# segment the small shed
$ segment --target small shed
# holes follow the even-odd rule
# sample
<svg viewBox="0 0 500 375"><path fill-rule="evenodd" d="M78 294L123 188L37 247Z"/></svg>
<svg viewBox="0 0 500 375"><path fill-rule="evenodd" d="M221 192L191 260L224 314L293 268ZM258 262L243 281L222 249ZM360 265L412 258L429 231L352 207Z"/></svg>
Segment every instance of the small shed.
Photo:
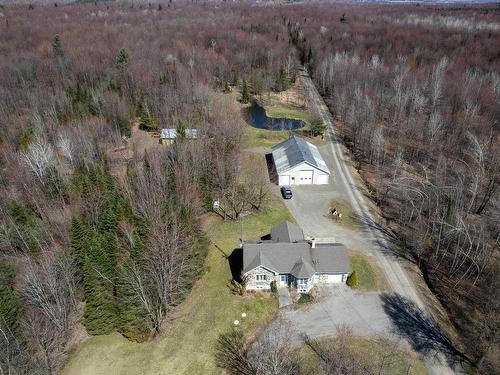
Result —
<svg viewBox="0 0 500 375"><path fill-rule="evenodd" d="M169 144L173 143L175 139L179 136L177 129L169 128L165 128L161 130L160 137L160 143L163 144ZM198 130L196 129L185 129L185 138L188 139L196 139L198 136Z"/></svg>
<svg viewBox="0 0 500 375"><path fill-rule="evenodd" d="M278 177L278 185L282 186L289 185L326 184L328 184L330 172L317 147L301 138L297 136L293 136L277 145L272 148L272 154Z"/></svg>

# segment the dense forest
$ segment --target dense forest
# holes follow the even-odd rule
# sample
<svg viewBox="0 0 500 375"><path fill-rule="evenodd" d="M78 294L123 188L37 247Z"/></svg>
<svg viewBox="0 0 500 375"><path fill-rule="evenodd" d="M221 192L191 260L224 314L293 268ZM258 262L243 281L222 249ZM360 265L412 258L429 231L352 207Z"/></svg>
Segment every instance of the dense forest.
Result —
<svg viewBox="0 0 500 375"><path fill-rule="evenodd" d="M0 274L0 368L2 373L57 373L82 332L95 335L118 332L133 341L145 341L167 329L171 310L181 303L202 271L208 242L200 221L215 197L220 198L225 219L237 219L244 209L259 209L263 180L250 184L242 173L240 151L244 129L238 106L222 93L230 87L249 87L252 94L287 89L299 64L305 65L333 113L339 134L351 152L403 255L417 263L431 289L439 297L464 340L464 350L483 372L491 372L498 349L498 267L499 213L500 13L494 6L440 7L428 5L259 5L251 3L226 4L88 2L75 4L9 5L0 7ZM166 127L180 129L197 128L201 136L196 142L180 142L149 152L129 148L134 129L155 130Z"/></svg>

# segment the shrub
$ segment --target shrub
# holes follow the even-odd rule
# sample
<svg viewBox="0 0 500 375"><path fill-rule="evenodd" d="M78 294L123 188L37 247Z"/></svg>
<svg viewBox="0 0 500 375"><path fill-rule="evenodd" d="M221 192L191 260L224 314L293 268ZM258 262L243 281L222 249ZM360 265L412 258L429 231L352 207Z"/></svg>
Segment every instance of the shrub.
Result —
<svg viewBox="0 0 500 375"><path fill-rule="evenodd" d="M301 293L298 302L300 304L304 304L309 303L313 301L313 296L311 294L307 293Z"/></svg>
<svg viewBox="0 0 500 375"><path fill-rule="evenodd" d="M322 119L318 117L314 119L313 120L311 124L311 131L314 136L321 135L327 130L326 126L322 120Z"/></svg>
<svg viewBox="0 0 500 375"><path fill-rule="evenodd" d="M278 292L277 285L275 280L273 280L270 285L271 291L272 293L276 294Z"/></svg>
<svg viewBox="0 0 500 375"><path fill-rule="evenodd" d="M348 277L346 282L348 286L352 287L356 287L358 284L358 280L357 276L356 271L353 271Z"/></svg>

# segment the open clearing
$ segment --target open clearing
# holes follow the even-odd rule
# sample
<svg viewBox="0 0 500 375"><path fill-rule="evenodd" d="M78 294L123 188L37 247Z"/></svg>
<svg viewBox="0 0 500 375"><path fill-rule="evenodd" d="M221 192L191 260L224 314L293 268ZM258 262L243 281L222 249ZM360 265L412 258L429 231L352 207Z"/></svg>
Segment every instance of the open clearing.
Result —
<svg viewBox="0 0 500 375"><path fill-rule="evenodd" d="M392 350L391 344L387 346L375 339L356 337L351 337L345 340L350 353L357 358L366 360L367 363L378 363L382 364L380 373L387 374L407 374L408 372L413 375L420 375L427 374L426 367L415 353L399 350ZM321 368L316 357L310 348L303 346L300 351L300 356L304 359L306 373L315 374L319 375L324 373ZM337 339L335 338L320 339L323 343L334 344Z"/></svg>
<svg viewBox="0 0 500 375"><path fill-rule="evenodd" d="M241 297L233 294L228 286L231 276L229 265L221 250L228 256L237 245L243 227L245 238L257 238L269 232L270 227L291 218L280 200L272 197L267 207L258 213L250 215L238 222L224 221L212 216L207 220L206 231L210 236L211 242L205 265L206 271L186 300L180 307L175 319L162 336L150 342L140 344L131 342L116 334L92 337L80 345L71 356L63 372L65 374L93 374L184 374L188 375L205 374L221 374L214 364L212 349L218 334L228 329L234 320L240 318L242 312L246 312L247 316L244 327L250 333L273 317L277 309L277 302L275 298L253 297Z"/></svg>

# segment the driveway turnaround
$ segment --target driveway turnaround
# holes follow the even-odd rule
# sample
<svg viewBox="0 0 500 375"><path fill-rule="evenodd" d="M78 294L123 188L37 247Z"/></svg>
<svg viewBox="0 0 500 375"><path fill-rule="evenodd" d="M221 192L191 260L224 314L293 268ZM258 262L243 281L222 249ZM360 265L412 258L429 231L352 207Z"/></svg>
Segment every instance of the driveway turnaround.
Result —
<svg viewBox="0 0 500 375"><path fill-rule="evenodd" d="M375 292L367 293L358 293L345 285L344 284L324 286L320 291L320 301L300 309L283 311L283 316L286 320L290 321L292 326L299 333L305 333L312 338L335 334L339 326L348 324L356 335L365 336L375 336L381 334L385 334L394 328L389 318L383 308L381 299L379 294Z"/></svg>

